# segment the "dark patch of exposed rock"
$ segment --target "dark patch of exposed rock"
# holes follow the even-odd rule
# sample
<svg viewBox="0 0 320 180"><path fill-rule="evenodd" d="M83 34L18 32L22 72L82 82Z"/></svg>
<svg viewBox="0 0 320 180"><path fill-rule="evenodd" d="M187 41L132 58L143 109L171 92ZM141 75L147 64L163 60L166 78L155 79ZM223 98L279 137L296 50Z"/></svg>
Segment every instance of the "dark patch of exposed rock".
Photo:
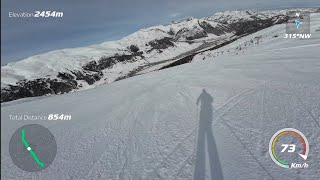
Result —
<svg viewBox="0 0 320 180"><path fill-rule="evenodd" d="M262 20L260 19L242 22L237 22L230 25L230 27L236 31L236 34L234 34L240 36L243 35L247 35L256 32L265 28L270 27L275 24L280 24L288 21L288 16L282 15L278 15L280 16L275 16L271 18Z"/></svg>
<svg viewBox="0 0 320 180"><path fill-rule="evenodd" d="M232 32L233 30L227 26L225 26L221 24L219 24L215 27L214 27L210 24L205 21L201 21L203 22L199 22L199 26L204 29L205 32L217 35L218 36L222 35L226 33Z"/></svg>
<svg viewBox="0 0 320 180"><path fill-rule="evenodd" d="M73 80L74 78L71 74L64 72L59 72L57 76L59 78L65 80Z"/></svg>
<svg viewBox="0 0 320 180"><path fill-rule="evenodd" d="M161 39L157 39L150 42L147 44L151 46L151 49L147 51L148 53L154 50L167 49L167 48L175 46L173 42L173 39L169 37L165 37Z"/></svg>
<svg viewBox="0 0 320 180"><path fill-rule="evenodd" d="M128 47L128 48L130 52L135 53L136 53L140 50L138 46L134 44L133 44Z"/></svg>
<svg viewBox="0 0 320 180"><path fill-rule="evenodd" d="M208 37L207 32L203 31L199 31L193 34L194 35L188 36L186 38L186 40L190 40L188 41L198 39L206 37Z"/></svg>
<svg viewBox="0 0 320 180"><path fill-rule="evenodd" d="M75 89L77 89L77 81L73 80L61 82L62 81L49 81L50 86L54 92L56 94L60 94L69 92ZM37 96L42 96L40 95L34 95Z"/></svg>
<svg viewBox="0 0 320 180"><path fill-rule="evenodd" d="M95 82L100 80L103 75L103 73L101 72L85 72L77 71L75 72L71 72L76 76L76 80L83 80L85 81L90 85L94 84Z"/></svg>
<svg viewBox="0 0 320 180"><path fill-rule="evenodd" d="M101 70L99 68L96 61L91 61L89 62L82 67L83 70L91 71L98 72Z"/></svg>
<svg viewBox="0 0 320 180"><path fill-rule="evenodd" d="M100 72L100 71L108 68L112 68L113 66L114 65L119 62L133 62L135 61L135 57L140 56L141 58L145 58L143 56L143 52L141 51L136 51L138 52L133 52L130 54L123 54L121 55L117 54L113 56L109 57L104 56L99 59L98 62L94 61L91 61L82 67L84 70L96 72Z"/></svg>
<svg viewBox="0 0 320 180"><path fill-rule="evenodd" d="M172 27L171 27L168 32L169 35L174 36L175 34L175 32Z"/></svg>
<svg viewBox="0 0 320 180"><path fill-rule="evenodd" d="M191 40L198 39L206 37L208 37L207 32L202 29L202 30L197 29L193 29L183 28L179 30L176 34L176 35L175 39L177 40L181 38L184 38L189 41Z"/></svg>
<svg viewBox="0 0 320 180"><path fill-rule="evenodd" d="M18 99L29 97L41 96L49 94L60 94L69 92L77 88L77 82L74 80L65 80L59 81L56 79L42 78L38 78L40 79L28 80L30 81L25 80L18 82L17 85L10 85L9 87L1 89L1 102L6 102Z"/></svg>
<svg viewBox="0 0 320 180"><path fill-rule="evenodd" d="M160 70L166 69L169 68L180 65L191 62L193 58L196 54L192 54L192 55L187 56L178 60L174 62L159 69Z"/></svg>

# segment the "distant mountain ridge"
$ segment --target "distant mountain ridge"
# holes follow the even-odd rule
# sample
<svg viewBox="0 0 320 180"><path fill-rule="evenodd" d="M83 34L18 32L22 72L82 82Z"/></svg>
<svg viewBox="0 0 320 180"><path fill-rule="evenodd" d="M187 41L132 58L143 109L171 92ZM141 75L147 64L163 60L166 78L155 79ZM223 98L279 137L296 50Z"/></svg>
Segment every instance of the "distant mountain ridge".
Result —
<svg viewBox="0 0 320 180"><path fill-rule="evenodd" d="M199 19L195 18L189 18L183 21L164 26L160 25L140 30L126 37L116 41L111 41L96 45L86 47L58 50L30 57L18 62L12 63L1 67L1 102L11 101L16 99L54 94L59 94L91 88L104 84L107 84L136 75L155 70L159 70L165 67L171 67L171 64L177 64L192 61L193 56L198 52L220 47L246 35L251 34L265 28L278 24L284 23L288 21L286 14L287 10L278 10L257 12L256 11L228 11L216 13L212 16ZM312 12L319 11L318 9L298 9L301 11L308 11Z"/></svg>

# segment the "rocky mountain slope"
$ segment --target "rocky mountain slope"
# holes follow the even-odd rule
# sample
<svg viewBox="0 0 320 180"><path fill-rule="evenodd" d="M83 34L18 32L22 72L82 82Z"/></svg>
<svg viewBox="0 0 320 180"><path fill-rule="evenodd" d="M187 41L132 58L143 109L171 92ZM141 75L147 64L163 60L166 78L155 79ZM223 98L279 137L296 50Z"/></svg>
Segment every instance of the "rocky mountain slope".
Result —
<svg viewBox="0 0 320 180"><path fill-rule="evenodd" d="M289 18L285 15L288 10L278 10L261 12L247 11L228 11L216 13L212 16L199 19L193 18L188 18L179 22L173 22L168 25L160 25L140 30L120 40L107 42L100 44L86 47L58 50L30 57L15 63L10 63L5 66L1 67L1 102L11 101L16 99L54 94L59 94L91 88L140 74L173 66L192 61L193 56L201 52L218 48L230 43L239 38L271 26L287 22ZM315 11L315 9L304 9L307 11Z"/></svg>

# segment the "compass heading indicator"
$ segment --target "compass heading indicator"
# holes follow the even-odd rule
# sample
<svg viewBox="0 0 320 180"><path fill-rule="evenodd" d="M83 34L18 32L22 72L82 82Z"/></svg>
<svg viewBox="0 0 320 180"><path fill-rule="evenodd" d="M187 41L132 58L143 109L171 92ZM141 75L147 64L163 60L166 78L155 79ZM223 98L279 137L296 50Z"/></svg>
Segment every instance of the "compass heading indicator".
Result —
<svg viewBox="0 0 320 180"><path fill-rule="evenodd" d="M275 163L281 167L286 168L306 168L309 166L308 165L305 161L307 160L309 151L309 144L307 139L303 133L298 130L291 128L286 128L280 130L273 135L270 141L269 146L269 153L271 158Z"/></svg>
<svg viewBox="0 0 320 180"><path fill-rule="evenodd" d="M301 23L301 22L297 20L295 23L297 28L299 28L299 27Z"/></svg>

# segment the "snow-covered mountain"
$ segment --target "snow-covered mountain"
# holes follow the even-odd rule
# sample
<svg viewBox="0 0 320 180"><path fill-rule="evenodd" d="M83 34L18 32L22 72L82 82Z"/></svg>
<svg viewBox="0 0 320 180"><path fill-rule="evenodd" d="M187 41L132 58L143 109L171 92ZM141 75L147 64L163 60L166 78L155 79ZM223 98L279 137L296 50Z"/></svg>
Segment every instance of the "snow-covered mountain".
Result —
<svg viewBox="0 0 320 180"><path fill-rule="evenodd" d="M320 160L320 77L320 14L311 14L311 39L284 39L285 24L275 25L237 40L220 48L195 55L194 62L156 72L145 74L107 85L84 91L70 93L58 96L24 99L1 104L1 179L156 179L174 180L203 179L247 180L252 179L294 179L319 180ZM20 127L30 123L35 123L45 126L54 134L58 148L56 158L48 168L36 173L25 172L16 167L10 158L8 145L12 134ZM268 153L268 147L271 136L280 129L289 127L298 129L306 135L310 145L308 161L309 167L305 169L284 169L276 165L271 159ZM17 121L9 120L9 115L34 115L45 116L52 113L58 113L72 115L72 121ZM212 119L203 125L199 119L203 112L196 102L204 88L212 98ZM211 134L210 144L201 144L205 139L201 135L201 126L209 127ZM197 171L200 166L202 173Z"/></svg>
<svg viewBox="0 0 320 180"><path fill-rule="evenodd" d="M285 15L288 10L277 10L260 12L248 11L228 11L216 13L212 16L199 19L193 18L189 18L179 22L174 22L169 25L160 25L140 30L122 39L115 41L111 41L96 45L86 47L58 50L30 57L15 63L11 63L1 67L1 102L4 102L27 97L41 96L51 94L59 94L86 89L109 83L136 75L141 74L171 66L172 63L181 64L181 62L191 61L196 52L206 49L221 47L241 37L255 32L268 27L286 22L289 18ZM299 9L302 11L317 11L317 9Z"/></svg>

